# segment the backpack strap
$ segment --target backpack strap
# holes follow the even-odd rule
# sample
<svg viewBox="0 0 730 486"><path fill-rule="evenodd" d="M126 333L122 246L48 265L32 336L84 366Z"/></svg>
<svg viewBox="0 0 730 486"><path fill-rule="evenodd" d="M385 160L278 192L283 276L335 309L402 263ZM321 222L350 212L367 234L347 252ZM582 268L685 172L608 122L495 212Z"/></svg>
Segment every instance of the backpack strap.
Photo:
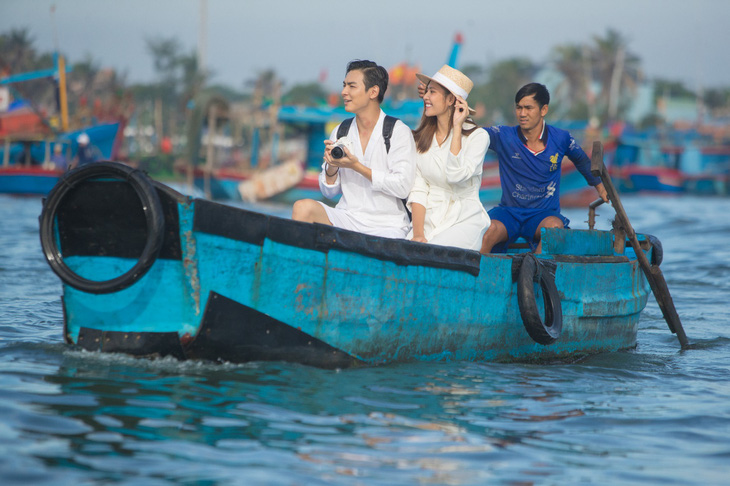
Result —
<svg viewBox="0 0 730 486"><path fill-rule="evenodd" d="M386 153L389 153L390 145L390 140L392 136L395 124L398 120L397 118L387 115L385 116L383 127L383 131L382 133L386 149Z"/></svg>
<svg viewBox="0 0 730 486"><path fill-rule="evenodd" d="M394 127L399 118L397 118L387 115L384 119L382 135L386 149L386 153L389 153L390 147L390 141L393 133ZM351 125L354 118L349 118L342 121L338 128L336 138L338 139L346 136L349 131ZM407 199L401 199L405 210L408 216L409 220L411 220L412 216L406 205Z"/></svg>
<svg viewBox="0 0 730 486"><path fill-rule="evenodd" d="M382 132L383 137L386 149L386 153L389 153L390 147L390 140L392 136L395 124L399 119L386 114L384 121ZM338 128L336 136L337 139L341 138L347 135L354 118L349 118L342 121Z"/></svg>
<svg viewBox="0 0 730 486"><path fill-rule="evenodd" d="M390 145L390 140L392 136L395 124L398 120L398 118L386 115L383 126L383 133L382 133L386 149L386 153L389 153ZM401 200L405 211L410 221L412 220L412 215L407 206L407 198Z"/></svg>
<svg viewBox="0 0 730 486"><path fill-rule="evenodd" d="M336 139L339 139L346 136L349 131L351 125L354 118L349 118L342 121L338 128Z"/></svg>

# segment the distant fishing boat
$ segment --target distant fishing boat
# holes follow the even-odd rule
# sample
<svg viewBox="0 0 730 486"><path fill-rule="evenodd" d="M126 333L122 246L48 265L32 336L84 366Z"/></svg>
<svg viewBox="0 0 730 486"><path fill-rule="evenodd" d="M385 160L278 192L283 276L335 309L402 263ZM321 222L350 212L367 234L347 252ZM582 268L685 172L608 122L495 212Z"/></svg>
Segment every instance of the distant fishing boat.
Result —
<svg viewBox="0 0 730 486"><path fill-rule="evenodd" d="M671 143L662 142L660 138L645 134L640 136L622 137L616 147L611 172L622 192L645 192L675 194L682 193L713 195L730 195L730 143L713 143L701 140L698 134L688 134Z"/></svg>
<svg viewBox="0 0 730 486"><path fill-rule="evenodd" d="M58 128L49 122L45 114L33 108L27 101L19 100L2 106L0 113L0 193L36 195L46 195L56 183L63 173L63 169L55 167L51 160L51 155L58 145L68 165L76 155L78 146L77 139L80 134L86 134L99 157L105 159L116 158L122 137L123 123L117 120L96 122L80 128L69 128L65 77L66 73L65 62L62 56L55 54L53 68L27 73L21 73L0 78L0 86L5 94L1 98L5 99L9 90L4 86L33 79L53 78L58 87L59 119Z"/></svg>
<svg viewBox="0 0 730 486"><path fill-rule="evenodd" d="M322 225L298 222L186 196L123 164L98 163L66 173L45 201L41 219L41 242L45 256L63 284L64 336L67 343L92 351L236 362L282 359L326 368L423 360L537 361L565 359L635 347L640 314L647 302L649 287L634 252L620 232L557 229L543 230L543 254L534 255L518 245L505 254L482 255L474 251L370 236ZM640 236L644 253L658 265L662 255L649 238Z"/></svg>
<svg viewBox="0 0 730 486"><path fill-rule="evenodd" d="M79 130L71 131L52 136L28 134L15 135L0 131L0 193L26 195L46 195L58 181L65 170L56 168L50 162L50 155L56 145L60 145L69 164L75 156L78 146L77 139L79 134L85 133L89 136L90 142L98 151L101 158L109 160L116 154L114 149L120 133L120 122L93 125ZM23 160L26 153L29 160ZM0 128L2 123L0 118Z"/></svg>

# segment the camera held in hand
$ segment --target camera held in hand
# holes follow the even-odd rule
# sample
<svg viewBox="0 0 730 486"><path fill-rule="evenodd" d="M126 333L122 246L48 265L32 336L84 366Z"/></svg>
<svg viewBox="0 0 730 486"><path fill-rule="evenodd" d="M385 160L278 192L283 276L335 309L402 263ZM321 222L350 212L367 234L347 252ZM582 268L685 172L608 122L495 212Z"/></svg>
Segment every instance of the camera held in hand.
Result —
<svg viewBox="0 0 730 486"><path fill-rule="evenodd" d="M353 149L352 144L347 137L342 137L336 141L332 148L330 152L330 156L334 159L340 159L345 156L345 147L352 153Z"/></svg>

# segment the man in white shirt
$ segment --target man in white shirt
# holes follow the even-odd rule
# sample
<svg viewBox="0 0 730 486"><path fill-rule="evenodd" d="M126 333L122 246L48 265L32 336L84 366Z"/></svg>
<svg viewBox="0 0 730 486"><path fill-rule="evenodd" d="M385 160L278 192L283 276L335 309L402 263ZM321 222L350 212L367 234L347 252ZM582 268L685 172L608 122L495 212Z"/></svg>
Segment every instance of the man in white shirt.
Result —
<svg viewBox="0 0 730 486"><path fill-rule="evenodd" d="M339 126L332 131L330 139L325 141L324 163L319 178L320 189L325 197L333 198L341 194L340 202L333 208L312 199L299 200L294 203L292 216L294 220L325 224L373 235L394 238L404 238L410 229L410 222L403 201L409 194L415 180L415 145L411 131L401 120L395 122L388 151L383 136L383 126L386 115L380 108L388 83L387 70L371 61L357 60L349 63L341 94L347 111L356 115L347 133L350 148L344 147L344 156L335 159L332 154Z"/></svg>

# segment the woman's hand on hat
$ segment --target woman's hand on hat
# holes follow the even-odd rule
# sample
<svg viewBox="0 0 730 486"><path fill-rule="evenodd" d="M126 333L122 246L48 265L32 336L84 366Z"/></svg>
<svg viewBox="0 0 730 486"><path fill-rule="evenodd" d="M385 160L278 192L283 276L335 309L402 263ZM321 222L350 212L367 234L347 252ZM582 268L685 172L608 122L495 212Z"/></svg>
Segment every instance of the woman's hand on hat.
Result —
<svg viewBox="0 0 730 486"><path fill-rule="evenodd" d="M424 96L426 92L427 87L424 83L419 81L418 90L419 97L422 99Z"/></svg>
<svg viewBox="0 0 730 486"><path fill-rule="evenodd" d="M469 108L467 102L460 96L456 96L455 107L453 121L454 126L458 126L461 127L467 118L469 114Z"/></svg>

